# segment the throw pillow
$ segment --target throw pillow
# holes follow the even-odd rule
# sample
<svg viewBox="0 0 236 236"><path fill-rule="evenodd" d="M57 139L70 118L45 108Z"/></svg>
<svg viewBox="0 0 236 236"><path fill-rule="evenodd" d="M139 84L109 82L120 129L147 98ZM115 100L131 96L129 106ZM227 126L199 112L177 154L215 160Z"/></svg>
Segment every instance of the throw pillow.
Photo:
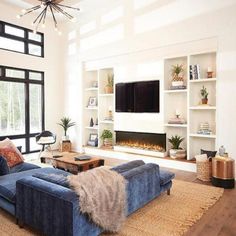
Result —
<svg viewBox="0 0 236 236"><path fill-rule="evenodd" d="M0 141L0 155L4 157L7 161L7 163L10 168L14 166L23 162L24 160L24 159L21 153L10 139L7 138L2 141Z"/></svg>
<svg viewBox="0 0 236 236"><path fill-rule="evenodd" d="M208 158L211 158L216 156L217 151L210 151L201 149L201 154L206 154Z"/></svg>
<svg viewBox="0 0 236 236"><path fill-rule="evenodd" d="M9 174L10 170L7 163L6 159L4 157L0 156L0 176L2 176L8 174Z"/></svg>

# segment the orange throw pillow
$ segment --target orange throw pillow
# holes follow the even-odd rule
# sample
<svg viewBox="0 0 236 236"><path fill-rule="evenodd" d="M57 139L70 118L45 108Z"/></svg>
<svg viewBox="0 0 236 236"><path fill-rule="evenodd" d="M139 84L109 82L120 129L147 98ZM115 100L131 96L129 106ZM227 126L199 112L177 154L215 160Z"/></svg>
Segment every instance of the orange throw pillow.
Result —
<svg viewBox="0 0 236 236"><path fill-rule="evenodd" d="M7 138L7 139L4 140L0 142L0 156L2 156L6 159L7 163L10 168L14 166L23 162L24 162L24 159L20 151L19 151L11 140Z"/></svg>

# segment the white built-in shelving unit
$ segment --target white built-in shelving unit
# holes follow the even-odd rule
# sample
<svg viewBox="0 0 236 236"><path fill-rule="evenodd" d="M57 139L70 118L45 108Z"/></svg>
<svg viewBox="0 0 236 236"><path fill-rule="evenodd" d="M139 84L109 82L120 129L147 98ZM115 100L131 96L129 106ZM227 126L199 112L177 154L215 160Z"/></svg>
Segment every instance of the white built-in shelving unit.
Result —
<svg viewBox="0 0 236 236"><path fill-rule="evenodd" d="M216 52L207 52L205 53L197 54L182 56L184 57L166 58L164 62L164 113L165 129L167 134L167 138L177 134L185 138L182 147L187 150L187 159L189 160L193 159L195 155L200 153L200 149L211 150L216 150L216 111L217 107L216 100L216 87L217 79L216 70L217 72L216 63ZM171 66L177 64L183 64L185 69L184 76L186 89L176 90L170 90L172 78L171 73ZM200 79L194 80L190 80L189 71L189 66L197 64L200 66ZM186 124L181 125L179 124L168 124L168 119L175 117L175 112L177 109L180 113L182 118L186 119ZM198 134L199 126L201 122L208 122L213 133L209 135ZM209 94L208 99L208 105L201 105L200 90L204 84ZM214 78L207 78L207 67L211 67L214 73ZM169 143L166 148L170 148Z"/></svg>
<svg viewBox="0 0 236 236"><path fill-rule="evenodd" d="M114 134L114 128L113 121L104 119L109 116L109 108L112 108L112 112L114 115L114 94L105 94L105 87L107 83L108 74L113 73L113 68L104 68L102 69L86 70L85 68L83 71L83 84L84 90L83 88L84 97L83 95L84 103L83 101L84 106L83 117L83 146L87 146L88 141L91 134L98 134L98 147L102 147L102 141L100 137L104 129L110 129ZM89 99L91 97L95 97L97 101L97 106L93 107L88 107ZM92 117L94 123L94 127L90 127L90 121ZM98 124L96 126L96 120L98 120ZM98 87L94 87L95 84Z"/></svg>

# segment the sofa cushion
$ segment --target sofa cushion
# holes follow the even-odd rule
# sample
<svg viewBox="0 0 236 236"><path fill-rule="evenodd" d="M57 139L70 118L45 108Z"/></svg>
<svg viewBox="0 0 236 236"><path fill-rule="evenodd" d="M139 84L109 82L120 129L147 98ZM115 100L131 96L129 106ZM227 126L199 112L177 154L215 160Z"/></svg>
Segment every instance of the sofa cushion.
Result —
<svg viewBox="0 0 236 236"><path fill-rule="evenodd" d="M170 182L175 176L175 174L171 172L165 170L161 170L160 168L160 184L161 186L166 184Z"/></svg>
<svg viewBox="0 0 236 236"><path fill-rule="evenodd" d="M34 164L29 163L25 162L23 163L21 163L11 168L10 169L10 173L15 173L19 172L26 171L33 169L37 169L40 168L40 167Z"/></svg>
<svg viewBox="0 0 236 236"><path fill-rule="evenodd" d="M0 196L4 198L12 203L15 203L16 197L16 181L26 177L31 176L37 173L56 174L61 174L65 172L61 170L48 167L49 168L42 168L34 169L26 171L10 174L2 176L0 176Z"/></svg>
<svg viewBox="0 0 236 236"><path fill-rule="evenodd" d="M145 164L144 161L140 160L136 160L134 161L128 162L114 167L111 169L119 173L122 173L130 170L139 166L141 166Z"/></svg>
<svg viewBox="0 0 236 236"><path fill-rule="evenodd" d="M5 158L1 156L0 157L0 176L5 175L10 173L10 170L7 164L7 162Z"/></svg>
<svg viewBox="0 0 236 236"><path fill-rule="evenodd" d="M72 175L70 173L66 172L65 172L61 174L53 174L37 173L32 176L46 181L49 182L66 187L67 187L68 189L69 185L67 178L68 175Z"/></svg>

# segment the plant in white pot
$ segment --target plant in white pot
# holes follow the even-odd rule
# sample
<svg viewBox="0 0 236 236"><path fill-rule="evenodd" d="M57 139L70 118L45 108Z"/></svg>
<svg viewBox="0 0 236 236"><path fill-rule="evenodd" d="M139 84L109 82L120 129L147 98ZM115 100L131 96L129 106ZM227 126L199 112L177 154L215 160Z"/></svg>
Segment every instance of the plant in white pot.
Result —
<svg viewBox="0 0 236 236"><path fill-rule="evenodd" d="M113 144L112 138L113 136L112 132L110 130L104 129L106 130L103 130L101 137L101 138L103 141L103 143L104 147L111 148Z"/></svg>
<svg viewBox="0 0 236 236"><path fill-rule="evenodd" d="M64 136L62 136L62 140L64 141L69 140L69 135L67 135L67 132L69 128L75 126L76 123L71 121L72 120L68 117L63 117L62 119L61 117L60 123L57 124L59 125L63 128L64 132Z"/></svg>
<svg viewBox="0 0 236 236"><path fill-rule="evenodd" d="M184 73L184 65L182 64L175 64L177 65L172 65L172 70L171 68L172 76L172 86L174 87L183 86L184 84L183 71Z"/></svg>
<svg viewBox="0 0 236 236"><path fill-rule="evenodd" d="M185 139L180 136L176 135L168 139L169 142L171 143L172 147L169 151L170 155L170 157L174 159L178 159L185 158L186 156L186 150L180 147L180 145L183 141Z"/></svg>

